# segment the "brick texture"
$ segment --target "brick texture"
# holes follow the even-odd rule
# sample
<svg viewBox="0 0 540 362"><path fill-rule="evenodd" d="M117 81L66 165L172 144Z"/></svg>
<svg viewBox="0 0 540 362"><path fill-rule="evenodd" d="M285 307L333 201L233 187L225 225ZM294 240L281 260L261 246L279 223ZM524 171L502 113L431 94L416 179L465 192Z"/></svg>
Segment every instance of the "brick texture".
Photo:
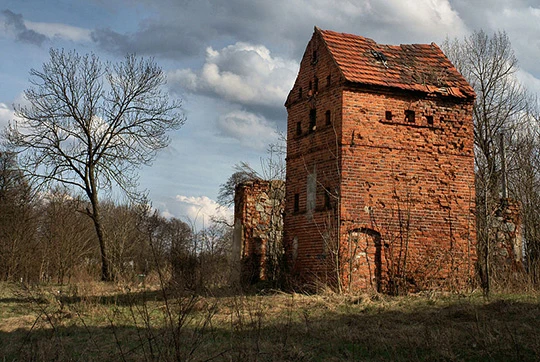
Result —
<svg viewBox="0 0 540 362"><path fill-rule="evenodd" d="M279 180L269 181L256 179L240 183L235 190L235 226L239 231L235 241L238 245L241 261L241 277L243 283L248 284L274 278L279 263L282 259L283 250L282 239L283 228L284 182Z"/></svg>
<svg viewBox="0 0 540 362"><path fill-rule="evenodd" d="M286 102L288 112L286 200L284 222L284 243L291 272L297 282L310 285L327 284L351 290L373 289L392 292L399 287L409 290L463 288L472 276L476 257L475 244L476 236L473 209L475 199L472 108L474 100L474 92L436 45L392 46L379 45L372 40L354 35L323 31L316 28L302 59L298 76Z"/></svg>

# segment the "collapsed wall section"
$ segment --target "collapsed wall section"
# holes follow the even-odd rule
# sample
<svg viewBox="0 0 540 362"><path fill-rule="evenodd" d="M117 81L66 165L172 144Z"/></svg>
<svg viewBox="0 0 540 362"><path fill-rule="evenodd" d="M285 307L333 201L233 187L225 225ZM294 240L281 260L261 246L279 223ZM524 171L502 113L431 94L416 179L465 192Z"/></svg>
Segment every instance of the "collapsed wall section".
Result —
<svg viewBox="0 0 540 362"><path fill-rule="evenodd" d="M234 216L235 222L233 242L233 249L238 261L236 274L238 279L245 284L250 284L265 280L273 280L283 254L282 237L283 228L284 182L279 180L269 181L256 179L238 184L235 190L235 211Z"/></svg>

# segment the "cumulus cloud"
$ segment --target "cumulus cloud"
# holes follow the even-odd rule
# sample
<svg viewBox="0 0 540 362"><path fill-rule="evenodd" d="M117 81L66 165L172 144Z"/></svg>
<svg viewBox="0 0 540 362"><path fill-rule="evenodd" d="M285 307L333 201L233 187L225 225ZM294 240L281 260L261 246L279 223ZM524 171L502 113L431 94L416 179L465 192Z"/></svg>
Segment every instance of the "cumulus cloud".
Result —
<svg viewBox="0 0 540 362"><path fill-rule="evenodd" d="M275 142L278 138L278 134L276 130L276 126L267 121L264 117L253 114L245 111L238 110L232 111L220 117L217 121L217 125L221 135L238 140L244 146L259 150L263 150L271 143Z"/></svg>
<svg viewBox="0 0 540 362"><path fill-rule="evenodd" d="M209 95L248 107L253 106L279 107L281 109L294 81L298 67L298 63L278 57L273 57L268 49L261 45L252 45L241 41L218 50L208 47L206 51L205 63L199 71L193 71L189 69L183 69L171 72L168 77L173 87L181 87L190 92Z"/></svg>
<svg viewBox="0 0 540 362"><path fill-rule="evenodd" d="M229 209L221 206L215 201L206 196L199 196L199 197L180 195L176 195L174 201L166 204L166 209L162 214L170 217L172 216L197 225L200 227L203 223L207 226L212 217L223 218L228 221L232 220L233 212Z"/></svg>
<svg viewBox="0 0 540 362"><path fill-rule="evenodd" d="M40 46L48 38L43 34L37 32L37 31L30 29L26 26L22 16L22 14L17 14L7 9L2 11L2 13L4 16L4 24L6 31L16 38L19 41Z"/></svg>

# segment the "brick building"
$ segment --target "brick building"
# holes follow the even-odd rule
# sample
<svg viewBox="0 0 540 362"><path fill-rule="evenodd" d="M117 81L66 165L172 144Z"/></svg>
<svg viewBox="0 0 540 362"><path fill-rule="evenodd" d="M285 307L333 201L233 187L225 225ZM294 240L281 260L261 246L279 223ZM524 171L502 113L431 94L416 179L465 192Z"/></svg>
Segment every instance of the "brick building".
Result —
<svg viewBox="0 0 540 362"><path fill-rule="evenodd" d="M435 43L424 45L381 45L368 38L316 28L302 59L298 76L285 104L288 112L286 200L284 222L284 243L290 271L297 282L311 284L330 284L348 290L372 289L389 292L435 288L461 288L474 273L476 235L473 209L475 197L474 178L472 109L475 93Z"/></svg>

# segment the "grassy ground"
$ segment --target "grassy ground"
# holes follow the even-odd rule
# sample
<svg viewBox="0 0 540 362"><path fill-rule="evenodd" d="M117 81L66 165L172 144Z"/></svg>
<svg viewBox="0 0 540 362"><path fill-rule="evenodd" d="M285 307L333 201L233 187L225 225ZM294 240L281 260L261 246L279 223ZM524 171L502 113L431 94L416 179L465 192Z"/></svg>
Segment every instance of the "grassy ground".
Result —
<svg viewBox="0 0 540 362"><path fill-rule="evenodd" d="M463 295L419 295L403 297L391 297L376 295L340 296L331 294L311 296L279 293L249 296L226 294L218 297L180 296L149 288L124 288L96 283L65 287L44 286L31 288L13 284L0 284L0 361L72 361L380 361L534 361L540 359L540 295L497 295L487 302L479 294Z"/></svg>

